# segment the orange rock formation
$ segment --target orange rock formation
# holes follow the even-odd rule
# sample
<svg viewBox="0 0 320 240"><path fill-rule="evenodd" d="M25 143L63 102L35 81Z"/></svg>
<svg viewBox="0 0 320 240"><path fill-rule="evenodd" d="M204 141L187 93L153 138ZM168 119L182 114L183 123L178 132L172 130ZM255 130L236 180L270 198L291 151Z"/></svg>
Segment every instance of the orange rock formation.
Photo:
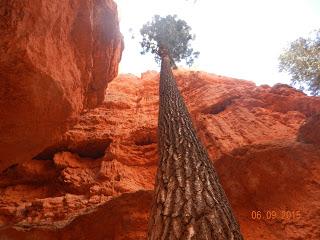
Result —
<svg viewBox="0 0 320 240"><path fill-rule="evenodd" d="M103 0L47 1L43 0L23 1L1 0L0 7L0 25L1 31L0 48L0 172L13 164L20 163L33 157L44 148L56 142L57 138L75 123L77 118L83 109L94 107L103 101L106 86L117 74L123 46L122 39L119 28L116 5L112 0Z"/></svg>
<svg viewBox="0 0 320 240"><path fill-rule="evenodd" d="M155 72L146 72L140 78L130 75L120 75L109 84L103 103L95 109L88 110L81 115L79 123L63 135L54 144L38 152L34 158L5 170L0 176L0 236L6 239L134 239L146 239L145 235L157 163L157 137L158 85L159 75ZM241 226L245 239L251 240L296 239L320 239L320 204L320 174L319 121L320 101L319 97L310 97L286 85L264 86L257 87L251 82L199 72L175 70L174 74L192 116L198 135L207 148L220 177L221 181Z"/></svg>

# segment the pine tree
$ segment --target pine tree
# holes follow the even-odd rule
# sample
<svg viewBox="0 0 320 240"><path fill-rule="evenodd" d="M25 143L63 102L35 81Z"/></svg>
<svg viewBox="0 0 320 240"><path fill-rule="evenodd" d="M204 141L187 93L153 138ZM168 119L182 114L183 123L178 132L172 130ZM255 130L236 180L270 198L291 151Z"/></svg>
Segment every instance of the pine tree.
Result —
<svg viewBox="0 0 320 240"><path fill-rule="evenodd" d="M218 177L205 149L197 137L187 108L179 92L171 69L175 64L183 59L190 65L199 53L193 51L189 41L194 39L194 35L189 34L191 29L184 20L178 20L176 16L169 16L162 18L156 15L151 22L146 23L141 30L143 38L141 45L144 53L149 51L155 54L155 58L157 62L161 61L159 96L158 136L159 166L157 171L154 200L149 219L148 240L192 239L196 240L205 239L211 240L218 239L224 240L229 239L237 240L242 238L238 224L233 214L225 194L219 182Z"/></svg>
<svg viewBox="0 0 320 240"><path fill-rule="evenodd" d="M310 37L306 38L301 37L292 42L288 48L279 56L279 67L280 71L284 71L288 72L291 76L291 81L292 85L298 85L302 91L306 88L313 95L320 95L320 29L314 31L314 34L310 35Z"/></svg>

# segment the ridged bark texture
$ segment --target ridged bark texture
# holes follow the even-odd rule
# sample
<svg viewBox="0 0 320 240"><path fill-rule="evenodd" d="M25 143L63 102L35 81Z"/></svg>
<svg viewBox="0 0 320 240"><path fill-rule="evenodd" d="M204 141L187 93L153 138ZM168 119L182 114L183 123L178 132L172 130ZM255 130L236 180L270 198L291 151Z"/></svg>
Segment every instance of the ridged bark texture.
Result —
<svg viewBox="0 0 320 240"><path fill-rule="evenodd" d="M173 76L170 64L170 58L167 56L162 56L159 93L160 97L158 128L158 146L160 157L156 180L155 193L153 204L149 220L148 240L185 240L189 239L196 240L220 240L233 239L238 240L243 239L240 232L239 226L233 214L225 194L219 182L217 175L205 149L198 139L194 130L191 119L186 106L180 94Z"/></svg>

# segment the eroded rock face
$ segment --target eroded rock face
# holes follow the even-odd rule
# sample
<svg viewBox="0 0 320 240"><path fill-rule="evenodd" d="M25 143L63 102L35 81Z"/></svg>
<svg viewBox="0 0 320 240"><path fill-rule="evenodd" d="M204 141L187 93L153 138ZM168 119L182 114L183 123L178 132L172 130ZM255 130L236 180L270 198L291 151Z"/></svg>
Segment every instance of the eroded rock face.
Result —
<svg viewBox="0 0 320 240"><path fill-rule="evenodd" d="M268 144L254 144L236 149L227 155L222 156L215 165L223 185L240 223L242 231L246 239L260 239L264 240L277 239L318 239L320 235L318 224L320 220L319 211L320 207L319 196L320 198L319 183L320 166L319 161L320 147L310 144L305 144L290 140L282 140L278 141L273 141Z"/></svg>
<svg viewBox="0 0 320 240"><path fill-rule="evenodd" d="M302 125L299 131L298 138L298 140L303 142L315 144L320 145L320 113L312 116L306 120L305 124Z"/></svg>
<svg viewBox="0 0 320 240"><path fill-rule="evenodd" d="M43 0L27 1L2 0L0 4L0 26L1 30L0 47L0 165L0 171L14 164L30 159L37 154L44 148L54 143L66 130L72 126L83 109L97 106L104 98L104 93L108 83L117 75L118 67L123 47L122 38L119 29L116 4L111 0L91 0L87 1L79 0L47 1Z"/></svg>
<svg viewBox="0 0 320 240"><path fill-rule="evenodd" d="M12 239L29 239L36 236L43 239L146 239L147 220L151 202L157 163L157 132L158 92L159 75L155 72L146 72L140 78L130 75L121 75L110 83L102 105L81 115L79 123L61 137L59 142L39 152L34 159L10 168L0 176L0 235ZM320 109L320 98L310 97L286 85L266 86L257 87L251 82L198 72L175 71L176 79L190 111L199 137L206 147L220 177L221 181L241 226L245 239L253 240L258 239L268 240L275 239L319 239L320 179L320 151L318 143L297 140L297 136L301 133L306 119L313 118ZM252 219L252 211L261 211L265 219ZM266 220L267 211L273 211L271 218ZM318 129L319 125L313 124L313 129Z"/></svg>

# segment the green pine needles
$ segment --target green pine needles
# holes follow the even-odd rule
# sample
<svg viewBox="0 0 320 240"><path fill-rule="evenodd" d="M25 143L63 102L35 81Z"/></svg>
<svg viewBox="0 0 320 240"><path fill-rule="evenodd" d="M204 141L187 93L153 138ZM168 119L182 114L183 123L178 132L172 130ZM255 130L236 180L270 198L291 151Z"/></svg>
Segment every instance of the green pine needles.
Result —
<svg viewBox="0 0 320 240"><path fill-rule="evenodd" d="M279 60L280 62L279 67L280 71L284 71L288 72L291 76L291 81L293 85L299 86L301 90L307 89L313 95L320 95L320 29L314 31L314 35L307 38L301 37L291 43L289 47L280 55Z"/></svg>
<svg viewBox="0 0 320 240"><path fill-rule="evenodd" d="M142 49L141 55L150 52L155 55L155 61L160 64L161 58L161 49L167 51L172 61L172 66L176 62L181 62L181 60L185 60L186 64L190 67L193 63L195 58L199 57L199 52L195 52L191 45L191 41L195 39L195 35L190 34L191 28L184 20L178 19L176 15L169 15L165 17L160 17L159 15L155 15L151 21L144 24L140 32L142 36L142 42L140 42Z"/></svg>

